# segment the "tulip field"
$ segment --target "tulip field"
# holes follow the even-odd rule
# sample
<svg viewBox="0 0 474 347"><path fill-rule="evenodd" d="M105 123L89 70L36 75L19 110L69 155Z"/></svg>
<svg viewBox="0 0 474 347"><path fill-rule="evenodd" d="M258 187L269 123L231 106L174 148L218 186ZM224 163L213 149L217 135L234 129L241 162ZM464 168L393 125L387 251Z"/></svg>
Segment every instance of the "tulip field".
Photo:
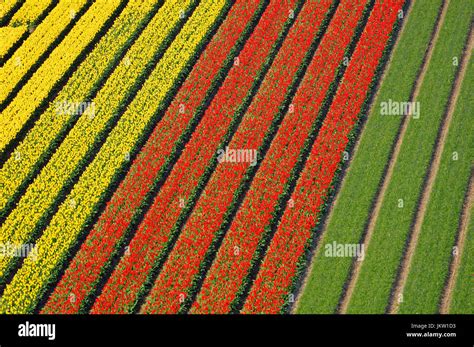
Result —
<svg viewBox="0 0 474 347"><path fill-rule="evenodd" d="M0 6L0 314L99 314L474 313L474 105L472 95L474 84L474 1L460 0L2 0Z"/></svg>

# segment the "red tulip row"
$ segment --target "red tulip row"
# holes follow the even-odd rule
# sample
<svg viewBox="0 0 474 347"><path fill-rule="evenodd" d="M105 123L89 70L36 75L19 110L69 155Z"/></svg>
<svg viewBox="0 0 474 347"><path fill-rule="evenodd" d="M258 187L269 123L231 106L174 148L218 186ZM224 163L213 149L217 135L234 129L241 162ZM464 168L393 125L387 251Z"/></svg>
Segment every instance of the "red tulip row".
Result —
<svg viewBox="0 0 474 347"><path fill-rule="evenodd" d="M286 208L264 258L259 272L242 311L246 313L278 313L288 302L289 294L298 271L298 266L306 250L314 228L318 221L319 212L324 208L325 200L339 166L342 154L346 147L364 103L385 47L390 37L398 12L402 8L404 0L385 0L376 2L366 27L356 48L346 73L311 151L303 171L291 196L299 208Z"/></svg>
<svg viewBox="0 0 474 347"><path fill-rule="evenodd" d="M239 110L255 80L259 78L261 69L264 65L283 28L288 17L288 9L295 5L296 0L291 0L285 5L274 1L270 2L253 33L240 53L223 84L205 112L199 124L154 200L129 245L130 253L123 256L93 306L91 313L122 313L131 311L143 294L143 289L156 265L166 254L166 250L174 236L174 226L185 208L218 148Z"/></svg>
<svg viewBox="0 0 474 347"><path fill-rule="evenodd" d="M230 150L244 150L251 154L248 158L238 158L241 162L220 162L196 204L162 270L159 275L142 311L148 313L177 313L183 306L184 298L192 295L194 282L199 280L199 274L206 258L209 248L218 234L226 213L235 197L239 187L249 169L250 165L255 164L259 150L265 141L266 135L275 131L280 107L284 102L297 72L304 63L304 59L318 33L321 24L332 4L332 0L325 0L321 2L306 2L297 17L270 69L228 146ZM245 161L253 158L252 162Z"/></svg>
<svg viewBox="0 0 474 347"><path fill-rule="evenodd" d="M258 2L237 2L231 9L226 19L206 48L159 123L134 161L128 173L112 197L98 221L78 251L43 309L43 313L77 313L100 280L105 267L110 263L114 252L119 246L134 215L137 211L153 183L159 176L176 144L176 139L182 135L205 97L214 80L218 77L219 71L239 38L259 7Z"/></svg>
<svg viewBox="0 0 474 347"><path fill-rule="evenodd" d="M364 10L366 0L343 1L339 6L319 46L293 101L295 112L286 116L254 180L223 241L216 258L203 284L201 292L192 308L191 313L226 313L232 310L232 306L250 270L253 258L267 226L272 218L272 213L288 179L314 123L320 113L323 102L342 60ZM297 209L301 208L298 202L293 208Z"/></svg>

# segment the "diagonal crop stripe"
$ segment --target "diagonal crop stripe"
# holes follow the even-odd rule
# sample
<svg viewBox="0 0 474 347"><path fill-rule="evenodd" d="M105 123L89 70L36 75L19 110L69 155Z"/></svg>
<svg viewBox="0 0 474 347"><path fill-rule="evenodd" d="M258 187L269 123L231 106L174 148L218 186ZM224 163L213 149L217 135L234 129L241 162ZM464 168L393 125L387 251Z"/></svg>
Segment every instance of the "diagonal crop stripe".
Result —
<svg viewBox="0 0 474 347"><path fill-rule="evenodd" d="M0 45L0 60L2 59L20 38L27 30L27 26L20 26L16 27L0 27L0 38L1 36Z"/></svg>
<svg viewBox="0 0 474 347"><path fill-rule="evenodd" d="M34 24L41 19L44 15L47 15L48 8L55 5L55 0L26 0L24 4L20 8L14 15L10 21L10 25L14 26L21 25L29 25Z"/></svg>
<svg viewBox="0 0 474 347"><path fill-rule="evenodd" d="M174 226L185 211L180 205L181 201L192 200L189 196L199 188L206 176L205 172L213 165L213 158L220 145L231 136L259 86L294 19L289 17L286 9L280 1L272 1L266 8L252 34L239 54L222 85L206 109L200 122L194 131L189 141L158 192L154 197L151 205L136 231L128 246L132 250L131 255L122 257L107 282L92 308L92 313L103 313L108 312L117 313L137 310L148 289L148 283L153 280L157 264L166 257L168 249L172 247L175 236L179 231ZM301 5L302 1L291 0L290 5ZM147 247L151 243L154 247Z"/></svg>
<svg viewBox="0 0 474 347"><path fill-rule="evenodd" d="M167 167L171 165L180 146L192 133L194 124L199 121L199 110L213 95L222 83L226 73L231 67L235 58L254 28L261 13L265 8L266 1L256 3L238 2L234 4L188 76L164 114L134 160L124 179L108 202L104 210L75 255L54 291L49 298L42 312L53 313L69 313L86 312L92 304L95 294L101 290L101 284L113 269L116 256L123 248L125 241L134 230L134 226L149 199ZM93 259L89 258L91 253L96 255ZM75 297L72 302L69 297Z"/></svg>
<svg viewBox="0 0 474 347"><path fill-rule="evenodd" d="M226 4L224 0L206 1L199 5L154 70L109 136L94 160L88 167L56 214L36 245L38 252L36 259L29 257L6 288L0 300L0 310L5 313L28 312L34 307L55 270L67 253L87 219L93 211L101 196L100 192L107 189L111 180L126 161L124 154L131 152L156 111L165 100L168 92L179 79L187 64L192 60L214 22ZM70 206L71 199L78 202L75 206Z"/></svg>
<svg viewBox="0 0 474 347"><path fill-rule="evenodd" d="M227 313L232 311L234 303L238 301L241 286L245 283L251 268L252 260L264 238L266 228L272 217L273 210L278 204L278 197L282 192L307 138L311 135L312 124L321 122L325 115L321 112L325 95L332 92L330 86L333 80L337 81L338 67L352 41L358 38L356 29L369 2L362 0L355 2L342 1L338 7L328 26L326 31L291 102L294 109L286 114L251 184L247 193L233 219L203 283L202 288L190 312L195 313ZM319 85L320 89L315 91L313 85ZM345 28L344 33L339 32L341 27Z"/></svg>
<svg viewBox="0 0 474 347"><path fill-rule="evenodd" d="M109 78L85 111L80 117L61 145L57 149L50 160L26 191L12 212L7 218L0 229L0 243L10 242L14 244L22 244L28 242L46 215L51 214L51 207L60 198L62 190L71 182L72 178L86 164L86 160L92 149L100 143L115 117L120 117L125 100L130 96L130 82L134 81L140 87L147 72L165 42L167 37L181 20L180 13L184 10L172 2L168 2L158 12L137 41L133 45L127 55ZM0 275L5 276L6 270L13 262L11 258L1 257L0 262ZM179 3L187 10L195 2L189 1ZM49 116L58 118L65 115L54 113ZM40 129L46 133L50 128Z"/></svg>
<svg viewBox="0 0 474 347"><path fill-rule="evenodd" d="M86 0L76 0L72 1L60 1L24 43L15 53L0 69L0 84L2 87L0 90L0 104L4 104L17 85L43 54L52 46L63 30L65 30L70 24L78 20L77 15L89 2ZM0 118L1 123L4 127L7 118L1 113ZM4 142L2 134L2 139L0 143Z"/></svg>
<svg viewBox="0 0 474 347"><path fill-rule="evenodd" d="M20 90L9 105L2 112L0 119L0 127L2 130L2 134L0 142L0 151L3 151L6 145L14 138L17 133L26 123L34 111L48 95L53 88L63 76L99 31L105 23L123 1L121 0L111 0L107 1L96 1L79 20L72 30L58 46L53 51L33 75Z"/></svg>
<svg viewBox="0 0 474 347"><path fill-rule="evenodd" d="M207 262L212 254L213 240L219 233L221 224L237 190L249 167L256 167L258 155L264 155L260 149L270 140L281 118L278 109L284 106L288 95L292 94L294 89L290 87L299 67L305 64L306 52L311 51L313 39L318 37L318 33L325 16L331 16L331 0L320 2L306 2L298 13L292 26L252 102L228 145L230 151L241 150L245 151L239 162L225 162L225 156L217 166L195 205L156 281L142 309L145 313L172 313L181 311L187 304L180 305L179 297L182 292L188 298L192 298L194 283L199 277L201 266ZM225 181L226 185L224 190L221 183ZM279 88L274 88L275 83L279 83Z"/></svg>
<svg viewBox="0 0 474 347"><path fill-rule="evenodd" d="M325 196L330 188L351 133L356 124L367 96L373 79L376 75L376 70L397 18L398 10L403 7L404 0L387 0L376 2L339 87L326 117L311 150L306 163L293 191L291 198L300 204L301 208L286 208L261 263L260 269L242 309L242 313L279 313L288 303L289 291L298 272L298 266L310 239L312 230L318 222L318 212L323 209Z"/></svg>
<svg viewBox="0 0 474 347"><path fill-rule="evenodd" d="M34 125L27 133L22 141L15 147L13 152L0 169L0 210L7 211L7 205L14 201L16 196L21 194L21 188L35 173L50 156L55 148L55 142L60 142L61 134L67 131L67 128L77 120L80 114L68 113L59 115L57 111L57 105L66 102L80 102L89 100L96 90L102 87L105 80L113 71L117 64L123 64L122 55L128 52L127 59L134 58L134 51L137 55L139 50L128 50L133 43L133 38L141 34L141 27L145 25L152 16L153 8L160 5L159 0L134 0L129 2L126 7L111 27L85 59L77 68L64 86L46 110L39 116ZM124 73L126 66L117 69L116 75ZM136 10L140 7L140 11Z"/></svg>

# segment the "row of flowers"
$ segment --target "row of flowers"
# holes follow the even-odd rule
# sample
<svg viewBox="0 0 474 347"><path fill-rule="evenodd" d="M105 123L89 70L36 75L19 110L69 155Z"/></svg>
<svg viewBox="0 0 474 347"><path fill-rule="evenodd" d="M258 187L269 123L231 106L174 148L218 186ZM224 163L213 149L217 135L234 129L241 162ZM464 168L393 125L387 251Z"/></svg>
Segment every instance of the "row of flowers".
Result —
<svg viewBox="0 0 474 347"><path fill-rule="evenodd" d="M232 124L240 118L240 107L248 98L249 93L256 79L261 78L261 71L287 20L288 12L282 10L282 6L276 2L270 2L245 46L236 58L233 66L222 85L206 110L199 124L154 200L151 207L144 217L129 245L130 255L122 257L92 309L92 313L119 312L129 312L141 298L156 265L164 258L178 231L175 226L193 200L192 195L199 187L201 178L208 168L221 143L232 129Z"/></svg>
<svg viewBox="0 0 474 347"><path fill-rule="evenodd" d="M56 48L23 87L2 113L2 120L8 124L2 130L2 136L6 144L15 137L17 133L29 120L34 112L48 96L57 83L64 75L81 53L90 43L101 29L118 8L122 0L114 0L112 1L101 1L94 3L80 19L71 31ZM50 140L62 127L68 119L67 114L58 114L56 110L55 101L42 117L33 131L28 134L27 147L33 147L34 150L18 146L0 172L0 185L2 189L0 197L0 210L4 209L25 178L35 165L39 157L49 143L44 140ZM45 130L43 124L44 118L49 116L49 121L55 125L50 126ZM65 97L64 90L59 97Z"/></svg>
<svg viewBox="0 0 474 347"><path fill-rule="evenodd" d="M225 237L214 262L203 284L202 289L191 311L195 313L226 313L232 311L240 296L241 288L245 287L254 261L258 261L261 256L258 248L264 239L275 208L279 203L278 199L283 191L313 126L321 122L323 117L322 110L325 98L329 91L348 46L354 36L356 27L364 10L365 0L342 2L337 9L293 100L295 112L286 116L252 184ZM300 201L291 201L288 208L301 209Z"/></svg>
<svg viewBox="0 0 474 347"><path fill-rule="evenodd" d="M239 163L222 162L217 166L182 230L178 239L151 291L143 312L176 313L187 304L182 295L192 298L194 284L200 281L202 270L215 253L213 248L209 248L219 236L227 211L235 198L239 187L248 171L253 171L256 161L250 162L244 156ZM276 130L283 115L279 108L289 107L289 101L286 97L288 92L292 92L292 83L299 69L304 63L306 55L318 33L321 24L332 3L331 0L319 2L307 2L299 12L294 10L295 21L291 28L253 100L228 146L232 150L242 149L253 152L257 160L262 151L262 147L267 146ZM240 253L241 249L230 249L230 252ZM289 9L296 4L288 3Z"/></svg>
<svg viewBox="0 0 474 347"><path fill-rule="evenodd" d="M46 14L46 12L50 7L57 5L51 0L38 0L34 1L25 1L18 11L16 11L9 24L10 26L29 25L33 24L39 19Z"/></svg>
<svg viewBox="0 0 474 347"><path fill-rule="evenodd" d="M127 64L123 63L117 66L93 100L87 105L95 105L95 112L85 111L79 118L60 146L56 148L54 154L22 196L15 208L8 216L0 229L0 242L10 241L18 244L27 243L36 230L41 227L42 221L61 197L61 193L86 164L92 150L106 135L107 129L115 118L120 118L120 111L126 98L132 83L141 84L140 76L146 71L146 65L150 64L166 39L168 33L172 30L179 20L179 10L175 4L169 3L167 7L162 7L158 13L127 53L129 59ZM63 115L46 113L44 117L52 117L49 122L37 124L31 131L45 134L54 131L60 131L55 126ZM0 275L4 273L12 259L0 258ZM66 201L73 207L80 202L66 197ZM124 159L123 152L119 159ZM169 19L174 17L175 21Z"/></svg>
<svg viewBox="0 0 474 347"><path fill-rule="evenodd" d="M376 2L364 31L358 44L326 118L320 130L301 175L291 196L292 200L298 203L299 208L286 208L264 258L261 267L242 310L246 313L277 313L288 304L290 291L298 271L298 266L306 250L314 228L319 221L319 212L323 210L328 192L332 187L334 176L339 167L343 152L348 144L353 128L357 122L379 64L397 18L398 12L402 7L404 0L385 0Z"/></svg>
<svg viewBox="0 0 474 347"><path fill-rule="evenodd" d="M257 2L238 2L233 6L215 35L202 53L193 69L134 161L128 173L114 194L61 279L45 306L43 312L48 313L77 313L88 304L87 300L106 271L117 250L121 249L121 244L134 217L139 212L146 197L152 190L153 182L159 180L169 158L173 156L178 139L185 137L186 129L192 121L209 92L218 86L216 81L222 81L224 72L229 69L237 52L236 48L242 46L241 38L250 32L253 26L248 25L259 6Z"/></svg>
<svg viewBox="0 0 474 347"><path fill-rule="evenodd" d="M3 105L7 99L17 85L27 73L54 43L68 26L76 20L70 13L79 13L87 4L88 0L75 0L73 1L61 1L48 15L28 38L5 64L0 69L0 84L2 87L0 90L0 105ZM8 123L3 116L0 119L0 127L2 130L2 135L0 138L0 148L3 149L6 139L3 130Z"/></svg>
<svg viewBox="0 0 474 347"><path fill-rule="evenodd" d="M0 24L6 24L8 23L4 23L7 21L8 17L13 15L15 10L21 5L22 0L5 0L0 3Z"/></svg>
<svg viewBox="0 0 474 347"><path fill-rule="evenodd" d="M141 140L148 127L153 123L156 111L166 100L168 93L181 78L184 70L196 53L225 4L224 0L209 2L205 2L198 6L158 63L105 141L102 147L58 209L37 243L38 255L35 260L28 258L7 286L0 301L2 312L12 313L17 312L27 312L35 307L52 278L56 276L60 267L67 258L69 250L73 246L84 227L88 224L98 205L104 198L113 182L127 164L126 154L131 152ZM166 2L165 7L169 2L172 8L167 12L163 13L165 21L173 22L174 18L181 18L179 5L184 5L182 0ZM160 37L163 26L169 26L161 21L161 28L149 27L154 31L155 39Z"/></svg>
<svg viewBox="0 0 474 347"><path fill-rule="evenodd" d="M21 37L25 34L27 30L27 26L10 27L0 27L0 37L2 38L0 41L0 60L4 59L4 58Z"/></svg>

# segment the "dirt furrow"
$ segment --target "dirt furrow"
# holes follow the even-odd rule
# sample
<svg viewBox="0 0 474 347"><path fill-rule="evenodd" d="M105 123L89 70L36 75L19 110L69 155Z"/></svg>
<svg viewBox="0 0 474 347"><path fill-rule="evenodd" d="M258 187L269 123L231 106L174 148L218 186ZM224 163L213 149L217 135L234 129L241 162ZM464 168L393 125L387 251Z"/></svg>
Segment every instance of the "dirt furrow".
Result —
<svg viewBox="0 0 474 347"><path fill-rule="evenodd" d="M428 171L426 184L418 207L408 247L402 262L401 271L395 288L393 297L397 298L403 293L411 266L412 261L416 248L426 212L427 207L439 168L443 151L453 114L457 103L458 97L460 93L462 82L466 73L469 57L469 53L465 53L462 59L459 71L454 82L451 97L448 103L447 111L439 133L439 137L435 149L433 160ZM474 45L474 35L472 30L466 47L465 52L471 52ZM398 299L390 304L389 313L397 313L399 306Z"/></svg>
<svg viewBox="0 0 474 347"><path fill-rule="evenodd" d="M393 173L394 167L397 161L406 131L411 117L407 116L402 120L401 128L397 137L395 145L387 167L386 173L376 198L373 209L368 219L368 224L363 243L364 247L367 251L383 201ZM433 53L435 44L437 41L446 16L449 0L443 2L440 15L435 27L426 52L420 72L416 80L410 102L417 99ZM350 276L345 294L340 303L339 313L346 313L360 273L364 260L360 261L354 261L352 272Z"/></svg>

